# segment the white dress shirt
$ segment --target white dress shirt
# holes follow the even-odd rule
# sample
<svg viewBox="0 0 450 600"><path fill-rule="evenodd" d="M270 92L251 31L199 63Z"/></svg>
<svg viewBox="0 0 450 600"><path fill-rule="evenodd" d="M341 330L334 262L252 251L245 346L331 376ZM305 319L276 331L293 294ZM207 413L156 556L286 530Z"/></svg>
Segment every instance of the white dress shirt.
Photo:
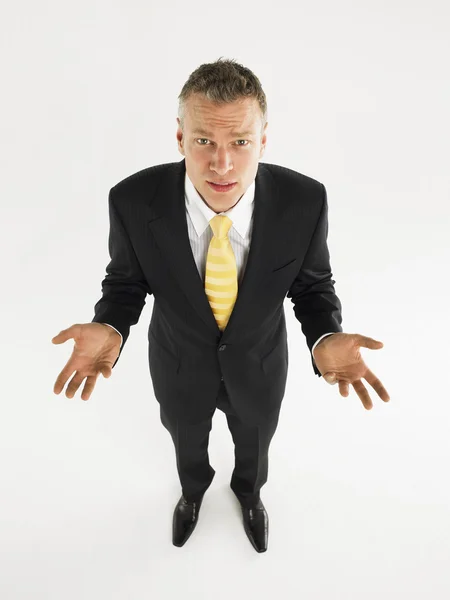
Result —
<svg viewBox="0 0 450 600"><path fill-rule="evenodd" d="M249 250L253 225L253 216L255 185L254 180L239 201L231 209L217 214L203 201L186 172L185 177L185 204L189 239L196 264L203 281L205 280L205 273L207 254L213 234L209 221L218 214L228 216L232 221L228 236L235 256L239 283L242 282ZM322 335L315 343L312 348L312 353L322 338L336 332L330 332ZM112 325L105 323L117 331L121 337L121 348L122 346L122 335Z"/></svg>

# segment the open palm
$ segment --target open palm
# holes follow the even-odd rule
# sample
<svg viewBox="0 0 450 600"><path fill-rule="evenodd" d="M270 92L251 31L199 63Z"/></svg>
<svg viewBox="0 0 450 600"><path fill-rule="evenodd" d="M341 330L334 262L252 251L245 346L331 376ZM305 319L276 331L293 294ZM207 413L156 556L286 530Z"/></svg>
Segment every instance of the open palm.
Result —
<svg viewBox="0 0 450 600"><path fill-rule="evenodd" d="M351 384L357 393L366 409L371 410L373 404L368 392L362 381L363 377L373 388L384 402L388 402L391 398L381 382L364 362L359 348L382 349L383 343L367 336L338 332L323 338L316 347L313 354L316 365L325 380L332 385L338 383L340 394L345 397L349 395L349 385Z"/></svg>

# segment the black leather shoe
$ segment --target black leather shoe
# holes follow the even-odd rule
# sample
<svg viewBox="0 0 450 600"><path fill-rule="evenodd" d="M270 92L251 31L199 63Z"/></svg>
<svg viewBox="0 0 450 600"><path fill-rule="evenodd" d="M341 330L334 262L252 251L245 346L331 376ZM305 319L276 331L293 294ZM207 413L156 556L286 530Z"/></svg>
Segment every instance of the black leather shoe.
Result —
<svg viewBox="0 0 450 600"><path fill-rule="evenodd" d="M180 547L186 542L196 527L199 512L203 499L203 495L200 500L195 502L187 502L183 495L182 495L175 508L173 516L173 535L172 537L173 545Z"/></svg>
<svg viewBox="0 0 450 600"><path fill-rule="evenodd" d="M257 552L264 552L267 550L268 538L268 526L269 522L267 512L261 500L257 500L259 501L248 509L241 504L244 528L248 538Z"/></svg>

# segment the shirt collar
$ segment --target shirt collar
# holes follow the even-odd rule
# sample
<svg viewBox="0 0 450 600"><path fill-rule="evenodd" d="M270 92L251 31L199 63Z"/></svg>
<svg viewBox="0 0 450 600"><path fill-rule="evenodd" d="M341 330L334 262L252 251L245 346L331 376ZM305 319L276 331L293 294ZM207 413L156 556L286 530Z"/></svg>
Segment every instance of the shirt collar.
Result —
<svg viewBox="0 0 450 600"><path fill-rule="evenodd" d="M217 215L203 200L194 186L186 171L185 176L185 195L186 207L194 227L198 236L201 236L208 227L211 219ZM255 179L251 184L235 206L226 211L217 214L228 216L232 221L232 225L242 238L245 238L248 232L253 211L255 187Z"/></svg>

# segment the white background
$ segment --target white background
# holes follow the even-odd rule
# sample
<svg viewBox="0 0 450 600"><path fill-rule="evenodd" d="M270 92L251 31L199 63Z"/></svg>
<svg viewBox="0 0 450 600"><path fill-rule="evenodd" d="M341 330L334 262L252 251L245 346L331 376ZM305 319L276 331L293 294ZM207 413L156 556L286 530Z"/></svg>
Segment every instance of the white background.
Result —
<svg viewBox="0 0 450 600"><path fill-rule="evenodd" d="M104 2L5 2L1 22L1 108L2 406L0 425L0 596L6 600L259 599L355 600L446 599L450 595L449 372L449 317L450 152L449 9L445 0L332 2ZM182 549L171 545L172 512L180 494L173 442L161 423L148 369L147 330L153 304L151 295L110 379L100 377L89 401L53 394L53 383L72 353L73 341L53 346L51 338L74 323L91 322L108 260L108 190L121 179L151 165L182 160L176 145L177 96L191 71L222 56L235 59L255 71L266 92L269 110L267 151L261 161L284 165L321 181L327 187L329 207L329 246L336 291L343 304L343 332L365 334L385 343L382 350L362 350L364 359L389 391L391 402L384 404L365 381L375 407L367 412L352 386L348 398L313 373L308 349L290 301L286 299L290 367L279 425L270 448L268 481L260 493L270 518L268 552L258 555L245 536L239 507L229 486L233 462L233 445L223 412L215 412L209 454L216 476L204 499L197 529Z"/></svg>

